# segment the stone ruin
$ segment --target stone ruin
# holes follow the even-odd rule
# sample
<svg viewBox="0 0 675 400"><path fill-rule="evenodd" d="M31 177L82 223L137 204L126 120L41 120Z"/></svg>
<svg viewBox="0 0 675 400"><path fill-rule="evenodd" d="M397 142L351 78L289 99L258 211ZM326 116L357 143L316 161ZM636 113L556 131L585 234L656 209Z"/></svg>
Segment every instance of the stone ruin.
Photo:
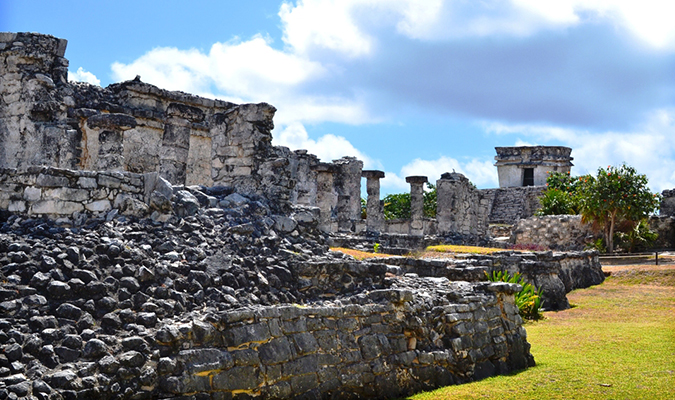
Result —
<svg viewBox="0 0 675 400"><path fill-rule="evenodd" d="M596 253L503 253L446 260L420 260L398 257L359 261L329 249L328 244L343 240L385 240L391 243L425 243L425 235L474 241L486 235L492 196L476 189L462 174L447 173L438 180L438 219L422 217L422 192L426 177L411 176L412 220L385 222L378 190L382 171L362 171L363 162L349 156L328 164L302 150L293 151L270 144L275 108L265 103L240 105L161 89L136 79L102 88L67 81L66 41L46 35L26 33L0 33L0 369L1 398L73 399L394 398L424 390L518 370L535 364L514 299L518 284L484 282L485 273L498 269L520 272L545 291L551 309L567 308L565 292L603 281ZM361 219L360 188L362 176L367 179L367 219Z"/></svg>

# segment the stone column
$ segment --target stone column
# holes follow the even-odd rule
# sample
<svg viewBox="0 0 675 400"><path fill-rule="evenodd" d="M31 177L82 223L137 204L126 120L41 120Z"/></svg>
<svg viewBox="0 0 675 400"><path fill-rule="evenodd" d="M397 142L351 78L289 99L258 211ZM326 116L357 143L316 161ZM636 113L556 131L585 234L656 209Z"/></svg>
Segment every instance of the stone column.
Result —
<svg viewBox="0 0 675 400"><path fill-rule="evenodd" d="M103 171L119 171L124 169L123 143L124 131L136 127L136 119L128 114L109 113L93 115L86 119L86 123L87 127L95 131L97 136L97 154L94 165L92 166L94 170Z"/></svg>
<svg viewBox="0 0 675 400"><path fill-rule="evenodd" d="M168 106L162 145L160 152L160 175L173 184L184 184L186 179L186 168L188 159L190 138L192 123L204 121L204 113L198 108L177 103L172 103Z"/></svg>
<svg viewBox="0 0 675 400"><path fill-rule="evenodd" d="M351 217L351 196L347 195L338 195L337 200L337 205L336 210L337 214L338 232L348 232L352 230L352 223L353 219L349 217Z"/></svg>
<svg viewBox="0 0 675 400"><path fill-rule="evenodd" d="M423 186L428 180L426 176L408 176L405 181L411 185L411 212L410 235L424 235L424 191Z"/></svg>
<svg viewBox="0 0 675 400"><path fill-rule="evenodd" d="M333 215L336 211L337 203L337 196L333 189L334 181L334 177L333 175L336 170L335 165L327 163L319 163L311 168L316 171L317 175L316 203L320 210L320 215L318 227L325 232L331 232L332 228L332 219Z"/></svg>
<svg viewBox="0 0 675 400"><path fill-rule="evenodd" d="M338 160L332 160L337 169L334 178L334 185L337 192L340 195L350 196L349 205L350 219L359 221L361 213L361 174L363 166L363 162L353 157L344 157Z"/></svg>
<svg viewBox="0 0 675 400"><path fill-rule="evenodd" d="M366 178L367 198L367 202L366 231L380 233L384 231L385 224L384 220L383 205L380 199L380 179L384 178L385 174L383 171L373 170L363 170L361 176Z"/></svg>
<svg viewBox="0 0 675 400"><path fill-rule="evenodd" d="M317 156L308 153L307 150L296 150L292 153L296 156L291 158L292 168L292 177L296 182L291 197L291 202L295 204L310 206L316 206L317 187L316 189L317 182L316 178L317 172L312 170L312 166L318 164L319 160Z"/></svg>

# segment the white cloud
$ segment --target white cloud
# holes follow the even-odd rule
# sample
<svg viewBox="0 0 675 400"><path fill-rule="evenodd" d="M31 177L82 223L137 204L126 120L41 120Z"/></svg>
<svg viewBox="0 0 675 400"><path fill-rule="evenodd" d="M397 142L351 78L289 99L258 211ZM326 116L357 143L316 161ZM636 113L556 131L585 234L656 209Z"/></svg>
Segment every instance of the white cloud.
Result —
<svg viewBox="0 0 675 400"><path fill-rule="evenodd" d="M68 70L68 80L71 81L85 82L94 85L100 86L100 80L92 73L85 70L81 67L74 73Z"/></svg>
<svg viewBox="0 0 675 400"><path fill-rule="evenodd" d="M463 174L471 181L479 187L496 187L498 184L497 171L492 162L494 161L474 159L464 162L462 162L450 157L443 156L435 160L430 160L416 159L401 168L401 176L407 176L418 175L427 176L430 183L435 183L444 172L458 172Z"/></svg>
<svg viewBox="0 0 675 400"><path fill-rule="evenodd" d="M155 48L128 65L117 62L112 65L113 78L117 80L129 80L140 74L142 81L170 90L179 90L211 98L218 98L236 103L257 102L267 102L275 105L279 110L275 119L278 125L287 125L297 122L336 122L354 124L378 121L367 113L366 101L358 96L314 95L301 92L300 86L325 76L326 70L322 64L291 53L274 49L269 39L256 36L247 41L234 40L227 43L215 43L207 54L195 49L183 50L172 48Z"/></svg>
<svg viewBox="0 0 675 400"><path fill-rule="evenodd" d="M195 49L181 50L174 48L155 48L130 64L114 63L112 67L114 78L118 80L132 79L137 75L141 75L142 80L171 90L182 90L194 93L201 93L211 90L212 85L220 92L228 95L246 99L266 99L277 97L281 94L286 93L289 88L321 74L323 69L320 64L272 48L269 41L259 35L247 41L235 41L228 43L215 43L207 55Z"/></svg>
<svg viewBox="0 0 675 400"><path fill-rule="evenodd" d="M410 191L410 184L405 181L405 178L400 176L396 172L385 171L385 176L380 182L382 191L385 193L404 193Z"/></svg>
<svg viewBox="0 0 675 400"><path fill-rule="evenodd" d="M543 29L564 28L592 20L608 20L618 26L623 26L638 37L657 47L675 46L675 26L672 22L672 17L675 13L675 3L661 0L564 0L549 1L533 0L504 0L470 1L438 0L419 1L415 0L300 0L295 3L289 2L283 4L279 13L283 26L285 43L298 54L307 54L313 49L325 49L351 57L367 56L376 47L377 38L370 35L370 28L382 26L395 27L397 32L411 38L429 40L506 34L520 36L529 35Z"/></svg>
<svg viewBox="0 0 675 400"><path fill-rule="evenodd" d="M372 52L376 39L367 32L371 25L396 27L396 31L410 37L424 37L430 34L429 29L439 24L443 0L426 0L422 2L415 0L301 0L294 3L288 2L283 4L279 12L284 32L283 41L297 54L306 54L315 49L329 50L351 58L368 55Z"/></svg>
<svg viewBox="0 0 675 400"><path fill-rule="evenodd" d="M509 125L497 123L485 124L485 131L501 135L518 134L533 139L539 144L545 144L555 141L572 148L574 162L573 174L595 173L599 167L610 165L619 165L623 162L636 168L638 172L647 175L652 190L659 191L675 187L675 126L675 109L661 109L653 112L636 129L626 132L595 132L540 125ZM518 138L516 145L524 142Z"/></svg>
<svg viewBox="0 0 675 400"><path fill-rule="evenodd" d="M285 146L294 149L306 149L309 153L317 155L322 161L327 162L341 158L344 156L352 156L364 162L364 169L376 168L376 163L369 157L357 149L344 137L328 134L322 136L316 140L310 138L305 128L302 124L296 122L280 129L274 137L273 142L274 145Z"/></svg>
<svg viewBox="0 0 675 400"><path fill-rule="evenodd" d="M656 47L673 47L675 43L675 26L672 22L672 17L675 13L675 2L659 0L644 0L640 1L628 0L560 0L552 1L530 0L512 0L515 5L557 25L569 25L576 24L582 21L581 14L585 12L592 12L595 18L608 19L627 28L638 37Z"/></svg>

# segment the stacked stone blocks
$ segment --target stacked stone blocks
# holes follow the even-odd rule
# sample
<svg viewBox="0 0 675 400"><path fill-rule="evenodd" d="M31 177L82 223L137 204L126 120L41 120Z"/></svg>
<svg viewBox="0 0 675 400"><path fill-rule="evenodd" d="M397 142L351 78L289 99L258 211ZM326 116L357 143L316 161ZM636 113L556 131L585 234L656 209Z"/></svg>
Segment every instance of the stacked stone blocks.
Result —
<svg viewBox="0 0 675 400"><path fill-rule="evenodd" d="M157 337L162 355L157 364L160 391L178 396L193 393L212 393L235 397L288 398L299 396L356 396L366 398L390 398L407 395L417 390L464 382L525 367L532 361L524 354L515 354L513 350L527 348L526 335L513 300L515 284L487 284L483 290L444 306L432 306L419 301L412 290L383 290L371 292L365 304L350 304L342 307L322 306L299 307L290 305L254 310L242 310L211 316L205 321L194 321L179 328L169 327L158 330Z"/></svg>

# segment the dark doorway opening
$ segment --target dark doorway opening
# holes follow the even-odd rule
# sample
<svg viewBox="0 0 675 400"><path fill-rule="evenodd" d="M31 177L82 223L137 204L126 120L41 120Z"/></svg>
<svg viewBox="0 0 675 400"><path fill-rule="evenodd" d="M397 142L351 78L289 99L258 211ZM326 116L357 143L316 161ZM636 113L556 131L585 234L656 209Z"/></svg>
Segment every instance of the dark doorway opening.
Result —
<svg viewBox="0 0 675 400"><path fill-rule="evenodd" d="M524 171L523 182L523 186L534 186L534 169L532 168L525 168Z"/></svg>

